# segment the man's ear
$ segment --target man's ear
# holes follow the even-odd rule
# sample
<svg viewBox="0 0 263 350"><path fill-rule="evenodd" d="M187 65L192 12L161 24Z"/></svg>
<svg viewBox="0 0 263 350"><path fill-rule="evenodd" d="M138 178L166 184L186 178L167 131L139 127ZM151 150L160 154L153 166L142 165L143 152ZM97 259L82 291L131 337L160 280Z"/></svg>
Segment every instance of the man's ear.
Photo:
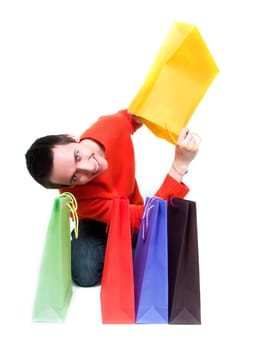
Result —
<svg viewBox="0 0 263 350"><path fill-rule="evenodd" d="M75 140L78 144L80 141L79 137L74 136L76 135L68 134L68 136Z"/></svg>

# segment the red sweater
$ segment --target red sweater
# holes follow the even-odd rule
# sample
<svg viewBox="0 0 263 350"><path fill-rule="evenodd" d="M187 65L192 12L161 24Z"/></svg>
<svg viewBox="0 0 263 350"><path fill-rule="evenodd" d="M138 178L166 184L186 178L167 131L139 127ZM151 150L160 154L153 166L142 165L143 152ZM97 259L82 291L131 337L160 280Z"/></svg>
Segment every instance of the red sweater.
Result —
<svg viewBox="0 0 263 350"><path fill-rule="evenodd" d="M139 229L144 206L144 202L139 190L135 176L135 165L134 150L131 135L140 127L126 110L122 110L115 114L101 117L81 135L80 140L90 138L97 141L105 147L105 157L108 163L108 167L105 172L88 183L89 184L69 187L60 190L61 193L67 191L71 192L77 198L79 220L88 219L92 219L108 223L111 204L114 197L121 197L128 198L130 203L130 209L131 225L133 229ZM171 176L167 175L161 186L154 195L166 199L172 195L183 199L190 189L185 184L177 182Z"/></svg>

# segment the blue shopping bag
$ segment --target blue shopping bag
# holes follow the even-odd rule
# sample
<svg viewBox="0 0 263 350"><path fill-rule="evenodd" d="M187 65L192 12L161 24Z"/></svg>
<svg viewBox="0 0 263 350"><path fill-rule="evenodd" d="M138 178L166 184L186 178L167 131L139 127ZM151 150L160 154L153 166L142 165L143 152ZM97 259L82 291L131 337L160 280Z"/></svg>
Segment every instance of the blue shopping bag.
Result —
<svg viewBox="0 0 263 350"><path fill-rule="evenodd" d="M167 202L161 198L155 197L146 197L144 212L141 224L134 256L134 276L135 298L135 307L136 323L168 323L168 258L167 235Z"/></svg>

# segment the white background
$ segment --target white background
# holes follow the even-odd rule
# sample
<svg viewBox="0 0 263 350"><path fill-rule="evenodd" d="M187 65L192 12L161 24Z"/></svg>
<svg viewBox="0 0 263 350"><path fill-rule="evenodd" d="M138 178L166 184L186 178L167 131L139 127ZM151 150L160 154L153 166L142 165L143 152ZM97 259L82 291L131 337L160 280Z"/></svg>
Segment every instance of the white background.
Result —
<svg viewBox="0 0 263 350"><path fill-rule="evenodd" d="M165 346L177 349L222 349L239 348L262 349L263 288L262 283L262 152L262 88L263 70L261 1L144 0L108 1L26 0L22 1L2 0L0 4L0 105L1 127L1 210L2 216L0 254L1 284L0 293L1 349L13 349L26 346L39 349L104 347L108 349L137 348L161 349ZM166 33L174 20L196 24L199 29L221 71L191 119L189 126L202 137L200 150L185 180L192 190L187 197L197 202L198 212L202 310L202 326L134 325L102 325L100 317L99 288L75 288L65 324L37 324L31 322L32 307L41 255L52 203L57 191L43 189L29 177L25 167L24 154L34 139L45 134L70 132L78 135L100 115L126 108L139 88ZM154 193L170 166L174 150L167 142L157 138L144 127L134 135L138 179L143 195Z"/></svg>

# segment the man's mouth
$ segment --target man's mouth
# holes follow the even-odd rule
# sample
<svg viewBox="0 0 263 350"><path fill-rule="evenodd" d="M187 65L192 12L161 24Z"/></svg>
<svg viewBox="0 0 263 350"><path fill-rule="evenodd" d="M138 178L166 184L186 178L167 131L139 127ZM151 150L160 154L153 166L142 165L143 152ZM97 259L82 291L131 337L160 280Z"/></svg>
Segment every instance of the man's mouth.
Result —
<svg viewBox="0 0 263 350"><path fill-rule="evenodd" d="M96 158L93 156L93 158L95 161L95 165L96 167L94 172L93 173L94 176L99 170L99 164Z"/></svg>

